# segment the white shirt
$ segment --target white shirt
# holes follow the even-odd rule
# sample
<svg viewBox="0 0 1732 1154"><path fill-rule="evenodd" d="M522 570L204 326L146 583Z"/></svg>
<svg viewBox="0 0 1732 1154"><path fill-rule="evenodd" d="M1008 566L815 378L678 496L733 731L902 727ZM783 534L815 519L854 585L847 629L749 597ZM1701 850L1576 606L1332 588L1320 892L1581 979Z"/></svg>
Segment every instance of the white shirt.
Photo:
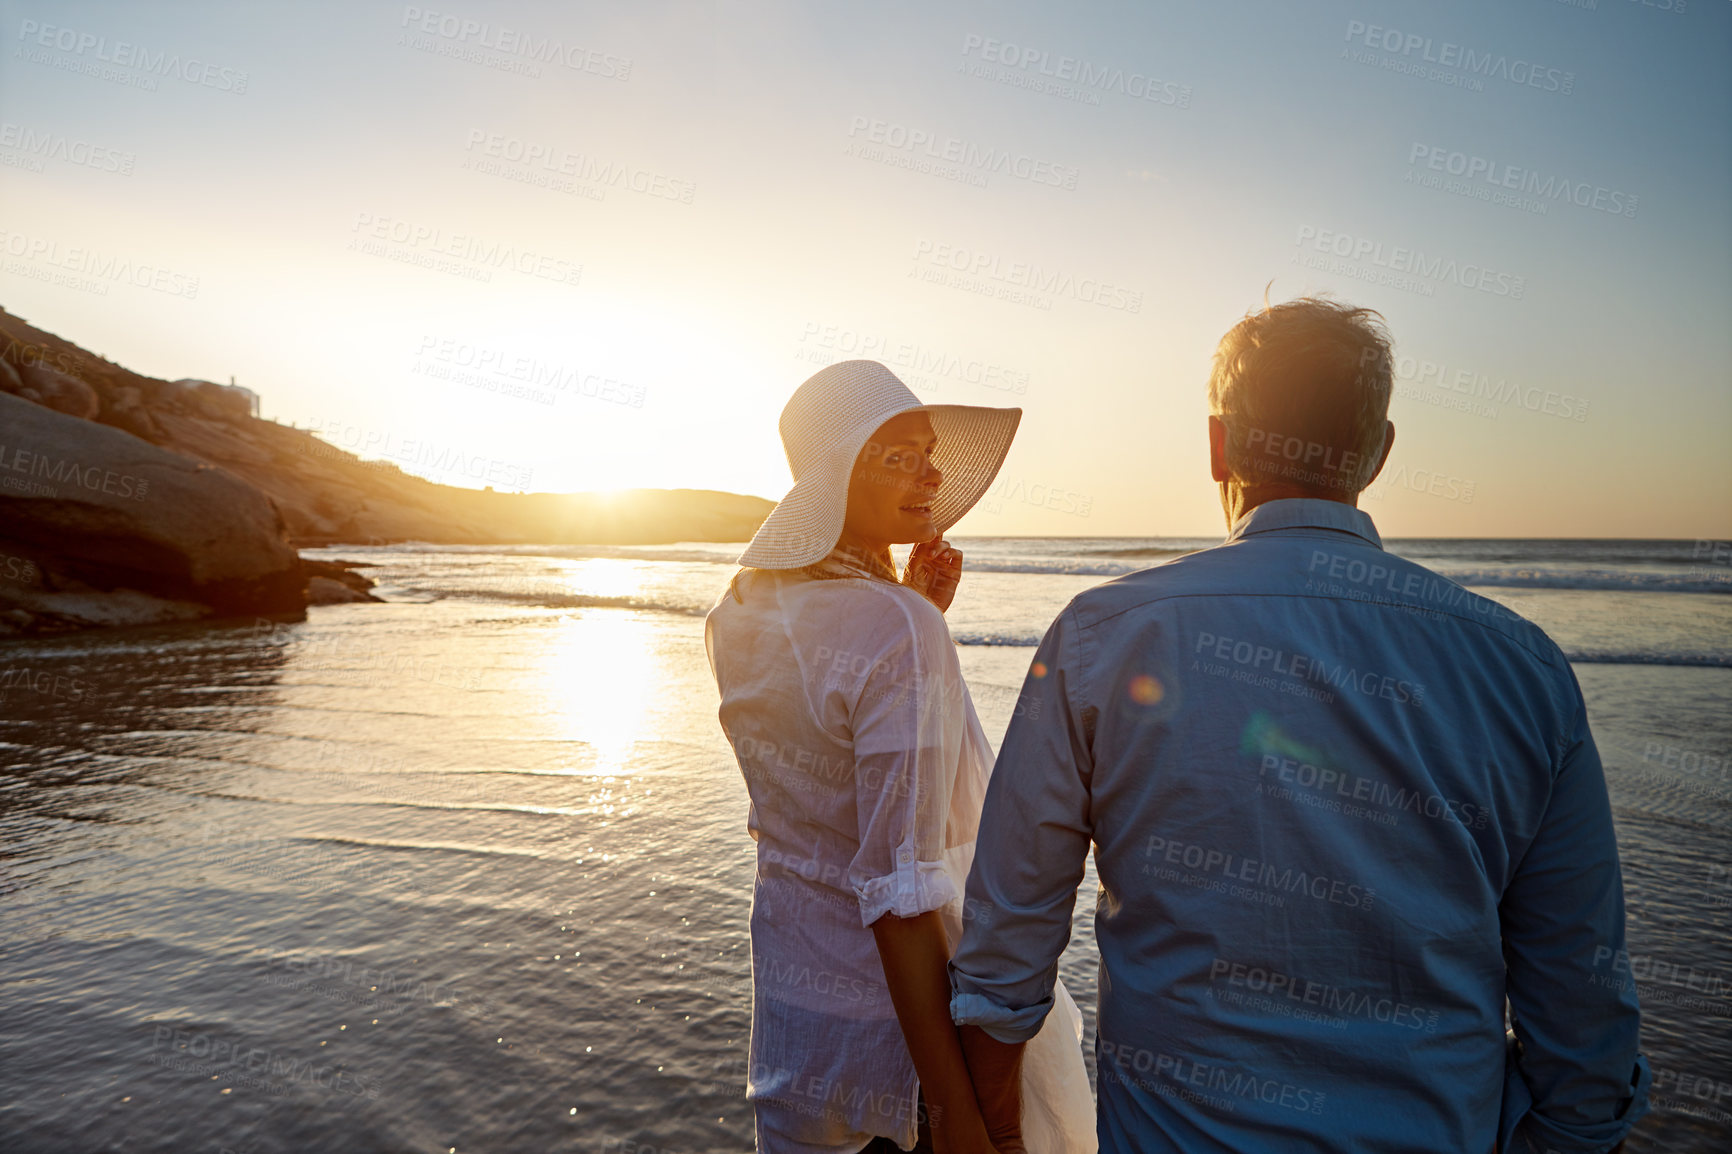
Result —
<svg viewBox="0 0 1732 1154"><path fill-rule="evenodd" d="M747 1095L760 1117L760 1150L772 1133L786 1149L856 1145L881 1134L909 1147L916 1137L916 1074L889 996L871 924L888 912L904 918L940 910L952 946L961 938L962 895L993 755L972 705L944 618L933 604L913 589L866 577L816 580L798 572L748 570L738 581L740 600L725 592L706 620L706 646L721 695L720 719L748 786L751 802L746 824L759 849L750 925L754 984Z"/></svg>

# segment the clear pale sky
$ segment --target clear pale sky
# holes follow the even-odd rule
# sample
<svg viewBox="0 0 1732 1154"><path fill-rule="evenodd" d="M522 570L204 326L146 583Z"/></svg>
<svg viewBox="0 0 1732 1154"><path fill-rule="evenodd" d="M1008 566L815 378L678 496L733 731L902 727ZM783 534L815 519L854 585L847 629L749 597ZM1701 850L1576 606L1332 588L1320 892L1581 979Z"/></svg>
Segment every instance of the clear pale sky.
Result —
<svg viewBox="0 0 1732 1154"><path fill-rule="evenodd" d="M459 457L533 471L534 490L702 486L779 497L789 482L774 423L790 391L826 361L861 354L888 361L930 402L1023 406L1026 417L995 494L955 531L962 534L1205 535L1222 531L1204 438L1208 360L1219 335L1257 303L1319 290L1384 311L1403 359L1392 416L1401 433L1385 481L1365 504L1387 536L1728 537L1732 531L1732 11L1726 0L1579 0L999 4L721 3L20 3L0 2L0 304L36 324L152 376L235 380L261 393L266 416L333 427L332 439L460 483ZM541 400L492 391L513 369L556 374Z"/></svg>

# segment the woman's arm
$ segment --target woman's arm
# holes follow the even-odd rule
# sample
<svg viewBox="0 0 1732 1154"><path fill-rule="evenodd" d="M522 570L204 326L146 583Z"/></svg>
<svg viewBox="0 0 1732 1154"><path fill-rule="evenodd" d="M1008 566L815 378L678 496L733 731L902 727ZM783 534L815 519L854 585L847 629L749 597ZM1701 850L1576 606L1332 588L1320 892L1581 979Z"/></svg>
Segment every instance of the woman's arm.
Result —
<svg viewBox="0 0 1732 1154"><path fill-rule="evenodd" d="M947 972L949 945L938 912L930 911L907 919L888 913L871 923L892 1001L922 1088L937 1152L992 1152L969 1076L958 1034L949 1014L950 984Z"/></svg>
<svg viewBox="0 0 1732 1154"><path fill-rule="evenodd" d="M1002 1043L978 1026L968 1025L959 1028L960 1041L989 1137L1003 1154L1024 1154L1021 1133L1021 1069L1025 1043Z"/></svg>

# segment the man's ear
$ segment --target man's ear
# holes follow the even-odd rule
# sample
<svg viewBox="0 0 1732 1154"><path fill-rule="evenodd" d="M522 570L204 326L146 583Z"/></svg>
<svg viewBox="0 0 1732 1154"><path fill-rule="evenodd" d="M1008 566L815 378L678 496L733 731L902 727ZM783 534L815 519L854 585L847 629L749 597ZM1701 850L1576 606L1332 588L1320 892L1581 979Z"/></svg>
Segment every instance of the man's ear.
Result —
<svg viewBox="0 0 1732 1154"><path fill-rule="evenodd" d="M1381 452L1376 468L1365 482L1365 486L1369 487L1384 468L1394 444L1395 440L1395 427L1392 422L1386 421L1385 435Z"/></svg>
<svg viewBox="0 0 1732 1154"><path fill-rule="evenodd" d="M1220 417L1211 415L1208 419L1208 431L1210 447L1210 459L1212 479L1219 483L1224 483L1232 479L1227 460L1227 430Z"/></svg>

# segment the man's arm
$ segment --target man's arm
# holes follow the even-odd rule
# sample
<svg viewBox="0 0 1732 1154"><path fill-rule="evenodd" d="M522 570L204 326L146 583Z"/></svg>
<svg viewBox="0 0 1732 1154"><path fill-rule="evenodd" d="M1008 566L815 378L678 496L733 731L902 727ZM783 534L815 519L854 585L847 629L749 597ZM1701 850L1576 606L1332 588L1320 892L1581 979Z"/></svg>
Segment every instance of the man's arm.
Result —
<svg viewBox="0 0 1732 1154"><path fill-rule="evenodd" d="M1572 677L1576 719L1544 817L1500 904L1507 991L1521 1058L1506 1075L1506 1115L1511 1101L1532 1100L1516 1131L1542 1149L1596 1154L1616 1146L1647 1109L1648 1065L1638 1052L1639 1008L1626 950L1621 871L1602 766Z"/></svg>
<svg viewBox="0 0 1732 1154"><path fill-rule="evenodd" d="M1092 836L1089 783L1092 775L1091 714L1081 687L1083 669L1074 610L1067 609L1053 624L1036 653L987 790L974 862L968 879L963 938L951 963L951 1018L963 1028L963 1045L988 1129L1001 1148L1011 1148L1017 1119L1021 1044L1036 1034L1052 1005L1058 958L1069 940L1071 917Z"/></svg>

